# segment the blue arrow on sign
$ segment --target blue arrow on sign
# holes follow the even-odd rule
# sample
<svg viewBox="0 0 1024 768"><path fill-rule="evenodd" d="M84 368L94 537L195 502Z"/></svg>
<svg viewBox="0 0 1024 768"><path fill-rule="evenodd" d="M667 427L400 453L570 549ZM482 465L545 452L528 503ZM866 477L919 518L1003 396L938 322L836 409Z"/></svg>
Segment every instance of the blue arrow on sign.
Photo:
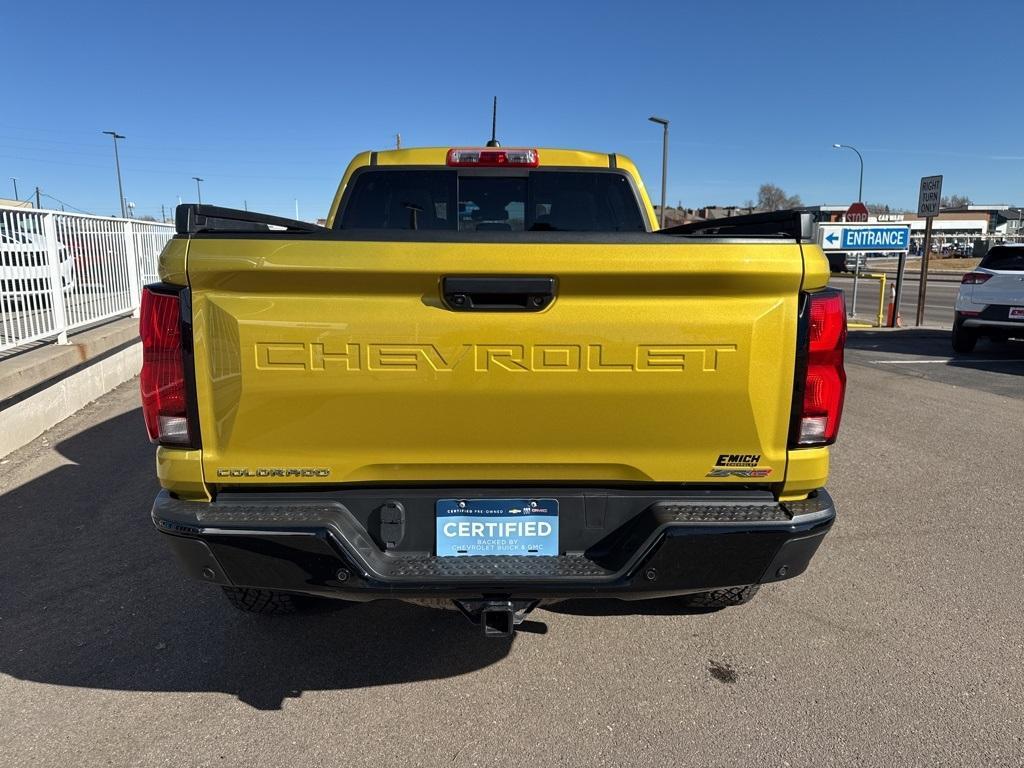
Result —
<svg viewBox="0 0 1024 768"><path fill-rule="evenodd" d="M830 232L824 239L830 244L834 243L835 241L839 239L835 232Z"/></svg>

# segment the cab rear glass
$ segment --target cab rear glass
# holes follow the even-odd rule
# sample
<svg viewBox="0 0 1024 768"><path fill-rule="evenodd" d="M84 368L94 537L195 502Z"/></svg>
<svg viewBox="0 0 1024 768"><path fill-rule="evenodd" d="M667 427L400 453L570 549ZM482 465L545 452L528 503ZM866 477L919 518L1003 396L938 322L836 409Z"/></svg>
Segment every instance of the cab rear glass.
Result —
<svg viewBox="0 0 1024 768"><path fill-rule="evenodd" d="M559 231L564 232L644 232L646 226L635 192L628 178L620 172L563 170L538 170L497 175L492 171L462 172L452 169L373 169L360 172L352 182L335 225L339 229L439 230L473 232Z"/></svg>
<svg viewBox="0 0 1024 768"><path fill-rule="evenodd" d="M996 246L989 250L980 263L980 267L994 270L1013 271L1024 271L1024 247Z"/></svg>

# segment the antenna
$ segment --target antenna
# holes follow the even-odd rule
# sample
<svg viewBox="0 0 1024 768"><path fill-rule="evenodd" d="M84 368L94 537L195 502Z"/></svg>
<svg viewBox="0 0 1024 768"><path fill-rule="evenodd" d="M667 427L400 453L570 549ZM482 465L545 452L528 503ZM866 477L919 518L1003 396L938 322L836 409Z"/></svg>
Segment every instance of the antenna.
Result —
<svg viewBox="0 0 1024 768"><path fill-rule="evenodd" d="M499 147L501 146L499 142L496 138L496 124L497 102L497 97L495 96L493 101L492 116L492 130L491 139L486 144L487 147Z"/></svg>

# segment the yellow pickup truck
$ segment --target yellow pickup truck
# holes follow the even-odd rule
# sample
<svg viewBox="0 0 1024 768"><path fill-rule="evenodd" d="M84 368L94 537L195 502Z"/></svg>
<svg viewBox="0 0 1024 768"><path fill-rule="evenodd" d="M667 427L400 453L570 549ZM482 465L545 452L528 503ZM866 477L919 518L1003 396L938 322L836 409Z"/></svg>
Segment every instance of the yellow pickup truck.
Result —
<svg viewBox="0 0 1024 768"><path fill-rule="evenodd" d="M492 146L364 152L351 161L323 226L203 204L178 206L176 235L160 258L160 282L145 287L141 312L143 409L162 487L151 516L190 576L221 586L235 607L257 613L288 612L322 598L447 600L493 636L507 637L540 601L585 597L633 599L674 596L682 605L713 608L747 602L760 585L802 574L836 515L824 485L843 406L845 315L842 293L828 288L828 263L812 240L810 214L793 211L735 217L655 231L655 215L635 165L621 154Z"/></svg>

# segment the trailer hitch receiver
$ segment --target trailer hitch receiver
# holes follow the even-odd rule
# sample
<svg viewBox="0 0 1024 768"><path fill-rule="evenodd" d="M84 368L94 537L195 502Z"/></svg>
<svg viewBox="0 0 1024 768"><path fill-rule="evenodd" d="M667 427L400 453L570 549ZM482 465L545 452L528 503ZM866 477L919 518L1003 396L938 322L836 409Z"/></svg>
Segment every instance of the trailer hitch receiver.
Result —
<svg viewBox="0 0 1024 768"><path fill-rule="evenodd" d="M524 621L526 615L536 607L539 600L482 599L480 600L456 600L455 605L471 622L480 626L485 637L494 638L511 638L520 624Z"/></svg>

